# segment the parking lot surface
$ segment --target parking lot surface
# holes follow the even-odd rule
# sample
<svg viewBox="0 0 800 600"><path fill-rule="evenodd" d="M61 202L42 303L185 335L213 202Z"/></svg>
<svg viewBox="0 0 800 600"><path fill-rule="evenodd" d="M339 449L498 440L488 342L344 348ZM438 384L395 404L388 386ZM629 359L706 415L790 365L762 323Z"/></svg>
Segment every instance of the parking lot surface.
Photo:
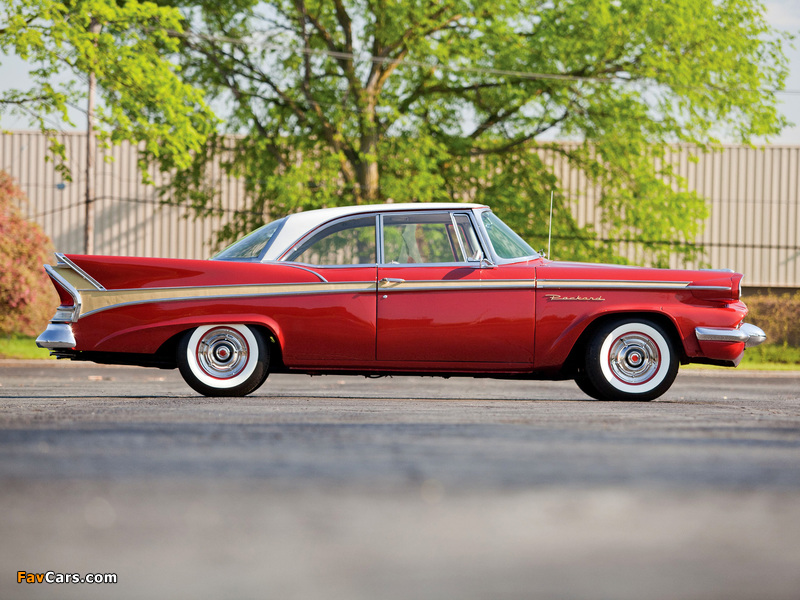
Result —
<svg viewBox="0 0 800 600"><path fill-rule="evenodd" d="M800 376L723 370L682 371L672 389L658 401L647 403L605 403L587 399L573 383L468 379L273 376L248 398L203 398L191 391L176 372L85 364L0 361L0 563L0 598L323 598L327 599L488 598L743 598L797 598L800 587ZM115 573L117 584L17 584L18 573Z"/></svg>

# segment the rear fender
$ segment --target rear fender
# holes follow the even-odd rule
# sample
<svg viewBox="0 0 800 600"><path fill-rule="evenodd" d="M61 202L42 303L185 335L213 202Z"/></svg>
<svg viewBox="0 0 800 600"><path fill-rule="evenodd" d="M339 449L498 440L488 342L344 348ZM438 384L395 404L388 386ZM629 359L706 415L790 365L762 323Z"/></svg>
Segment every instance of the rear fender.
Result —
<svg viewBox="0 0 800 600"><path fill-rule="evenodd" d="M272 319L263 315L249 314L237 315L206 315L190 316L158 323L132 327L112 332L97 342L91 350L105 352L128 352L146 354L155 353L172 338L193 328L205 325L217 325L226 323L251 325L265 328L276 340L280 347L283 347L284 337L280 325Z"/></svg>

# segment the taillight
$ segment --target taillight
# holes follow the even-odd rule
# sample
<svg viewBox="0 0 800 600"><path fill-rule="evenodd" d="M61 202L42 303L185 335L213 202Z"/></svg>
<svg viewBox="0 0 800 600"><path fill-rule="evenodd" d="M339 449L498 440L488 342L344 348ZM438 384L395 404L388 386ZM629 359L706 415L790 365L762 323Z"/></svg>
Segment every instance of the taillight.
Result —
<svg viewBox="0 0 800 600"><path fill-rule="evenodd" d="M57 270L50 265L44 265L44 269L50 278L59 296L60 304L51 322L60 322L67 323L77 321L80 313L82 303L80 294Z"/></svg>
<svg viewBox="0 0 800 600"><path fill-rule="evenodd" d="M74 306L74 299L70 293L60 285L58 281L50 275L50 278L59 296L60 306L67 307Z"/></svg>
<svg viewBox="0 0 800 600"><path fill-rule="evenodd" d="M726 303L739 300L741 293L741 284L742 274L735 273L723 278L722 277L693 282L688 288L694 296L701 299Z"/></svg>

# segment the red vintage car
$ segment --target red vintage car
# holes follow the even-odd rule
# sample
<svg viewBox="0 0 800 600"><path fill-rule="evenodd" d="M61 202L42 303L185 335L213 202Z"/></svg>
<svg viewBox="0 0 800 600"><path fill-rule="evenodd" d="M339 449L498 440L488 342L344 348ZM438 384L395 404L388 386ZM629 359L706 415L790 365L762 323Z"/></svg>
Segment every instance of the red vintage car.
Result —
<svg viewBox="0 0 800 600"><path fill-rule="evenodd" d="M544 259L484 205L451 203L339 207L292 214L261 227L207 261L57 254L58 264L44 266L60 296L61 306L36 343L59 358L179 369L186 382L199 393L212 396L240 396L255 391L271 373L469 376L538 379L574 379L586 395L605 400L651 400L661 395L673 384L679 365L693 362L737 366L745 348L765 341L764 331L743 321L748 309L739 299L742 274L716 270L672 270L561 262Z"/></svg>

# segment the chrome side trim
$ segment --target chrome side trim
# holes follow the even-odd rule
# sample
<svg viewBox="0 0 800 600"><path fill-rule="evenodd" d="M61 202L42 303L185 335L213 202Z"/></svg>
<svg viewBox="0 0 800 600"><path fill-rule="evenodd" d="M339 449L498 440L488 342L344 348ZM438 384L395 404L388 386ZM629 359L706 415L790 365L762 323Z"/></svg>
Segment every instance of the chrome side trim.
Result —
<svg viewBox="0 0 800 600"><path fill-rule="evenodd" d="M323 282L327 283L329 281L320 274L313 270L290 262L284 262L280 264L288 266L306 271L315 275Z"/></svg>
<svg viewBox="0 0 800 600"><path fill-rule="evenodd" d="M68 266L86 280L98 290L103 291L107 289L103 286L71 260L66 257L63 253L54 253L60 263L63 263Z"/></svg>
<svg viewBox="0 0 800 600"><path fill-rule="evenodd" d="M537 283L537 287L543 289L659 289L674 290L687 289L691 282L669 281L609 280L547 280L539 279Z"/></svg>
<svg viewBox="0 0 800 600"><path fill-rule="evenodd" d="M82 295L54 269L51 265L47 264L44 268L48 275L56 281L73 299L75 309L73 315L72 322L76 322L79 318L82 307Z"/></svg>
<svg viewBox="0 0 800 600"><path fill-rule="evenodd" d="M453 290L516 289L535 289L536 284L535 280L470 280L466 281L460 280L405 280L393 278L384 278L379 281L379 288L383 291L402 291Z"/></svg>
<svg viewBox="0 0 800 600"><path fill-rule="evenodd" d="M764 331L755 325L744 323L738 329L705 327L697 327L695 331L698 341L717 341L735 343L740 342L744 342L746 348L756 346L762 343L766 340L766 335Z"/></svg>
<svg viewBox="0 0 800 600"><path fill-rule="evenodd" d="M722 291L731 291L731 287L725 286L694 285L690 282L682 281L623 280L556 280L539 279L536 286L542 289L641 289L664 290L699 290Z"/></svg>
<svg viewBox="0 0 800 600"><path fill-rule="evenodd" d="M70 325L66 323L54 323L50 322L45 331L37 337L36 341L37 347L48 349L70 349L76 346L76 341Z"/></svg>

